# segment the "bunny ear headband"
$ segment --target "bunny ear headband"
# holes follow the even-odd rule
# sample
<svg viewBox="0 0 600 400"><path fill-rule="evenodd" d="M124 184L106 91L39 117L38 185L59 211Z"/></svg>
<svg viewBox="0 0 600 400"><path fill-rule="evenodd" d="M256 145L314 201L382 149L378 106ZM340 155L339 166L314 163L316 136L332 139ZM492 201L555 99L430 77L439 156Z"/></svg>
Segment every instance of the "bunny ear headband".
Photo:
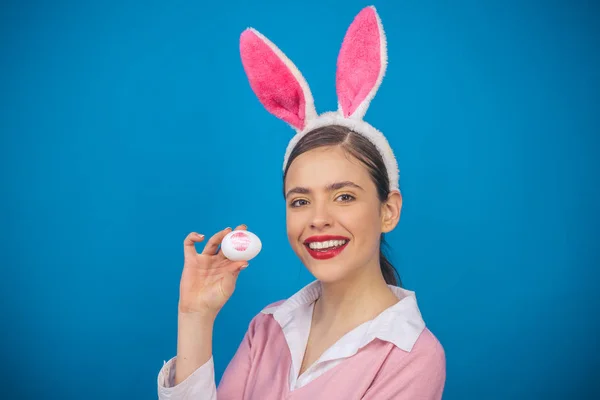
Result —
<svg viewBox="0 0 600 400"><path fill-rule="evenodd" d="M340 125L346 127L370 140L380 152L387 170L391 190L399 190L399 174L397 162L386 138L382 133L363 120L364 116L382 81L387 65L386 39L380 19L374 7L370 6L365 8L357 15L347 31L338 56L336 76L336 87L338 102L338 110L317 115L311 91L307 83L295 65L287 58L283 52L264 36L253 28L248 28L241 34L240 43L241 59L251 87L267 111L289 124L296 132L287 147L284 162L285 167L292 149L305 134L317 128L329 125Z"/></svg>

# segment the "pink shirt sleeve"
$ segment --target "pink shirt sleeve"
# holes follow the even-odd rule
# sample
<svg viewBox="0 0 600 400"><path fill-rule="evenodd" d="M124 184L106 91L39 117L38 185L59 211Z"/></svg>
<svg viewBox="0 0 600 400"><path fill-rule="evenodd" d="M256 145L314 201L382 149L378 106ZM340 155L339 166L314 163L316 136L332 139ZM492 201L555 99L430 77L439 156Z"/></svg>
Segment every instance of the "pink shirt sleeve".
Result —
<svg viewBox="0 0 600 400"><path fill-rule="evenodd" d="M391 353L368 390L361 400L441 400L446 378L446 362L444 349L440 343L429 330L425 329L421 335L410 353L402 353L402 349Z"/></svg>

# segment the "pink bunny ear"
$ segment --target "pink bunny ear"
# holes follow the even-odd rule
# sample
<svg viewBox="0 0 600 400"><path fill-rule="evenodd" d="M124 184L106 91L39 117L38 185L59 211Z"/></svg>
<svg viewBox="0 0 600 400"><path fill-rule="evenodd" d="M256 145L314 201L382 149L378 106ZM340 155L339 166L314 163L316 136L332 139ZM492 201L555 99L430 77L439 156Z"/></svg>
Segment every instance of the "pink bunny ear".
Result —
<svg viewBox="0 0 600 400"><path fill-rule="evenodd" d="M307 83L295 65L271 42L256 30L248 28L241 34L240 43L241 59L252 89L265 108L271 113L289 124L299 132L306 126L307 121L316 117L313 98Z"/></svg>
<svg viewBox="0 0 600 400"><path fill-rule="evenodd" d="M339 111L346 117L361 119L365 114L382 81L387 64L387 57L386 40L382 25L376 10L372 5L365 8L357 15L347 31L337 60L336 85L338 99Z"/></svg>

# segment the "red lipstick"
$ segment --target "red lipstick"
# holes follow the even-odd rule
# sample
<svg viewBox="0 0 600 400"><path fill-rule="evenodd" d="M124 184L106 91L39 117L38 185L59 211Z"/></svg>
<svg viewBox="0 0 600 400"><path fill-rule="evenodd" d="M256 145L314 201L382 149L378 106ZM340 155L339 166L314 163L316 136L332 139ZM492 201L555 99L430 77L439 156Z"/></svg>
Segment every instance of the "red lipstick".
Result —
<svg viewBox="0 0 600 400"><path fill-rule="evenodd" d="M334 257L341 253L350 241L347 237L331 235L320 235L318 236L312 236L308 238L304 241L304 244L307 249L308 253L314 258L320 260L329 259ZM322 242L330 240L344 240L345 242L343 245L326 249L311 249L309 245L314 242Z"/></svg>

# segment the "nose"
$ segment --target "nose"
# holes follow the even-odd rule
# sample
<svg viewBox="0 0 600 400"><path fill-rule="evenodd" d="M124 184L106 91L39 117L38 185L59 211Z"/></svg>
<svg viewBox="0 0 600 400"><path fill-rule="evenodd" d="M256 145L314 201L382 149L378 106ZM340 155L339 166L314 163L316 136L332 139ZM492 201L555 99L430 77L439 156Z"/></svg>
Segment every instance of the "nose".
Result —
<svg viewBox="0 0 600 400"><path fill-rule="evenodd" d="M317 205L313 208L314 212L311 219L311 225L310 223L311 228L319 230L332 226L332 218L327 206L323 205Z"/></svg>

